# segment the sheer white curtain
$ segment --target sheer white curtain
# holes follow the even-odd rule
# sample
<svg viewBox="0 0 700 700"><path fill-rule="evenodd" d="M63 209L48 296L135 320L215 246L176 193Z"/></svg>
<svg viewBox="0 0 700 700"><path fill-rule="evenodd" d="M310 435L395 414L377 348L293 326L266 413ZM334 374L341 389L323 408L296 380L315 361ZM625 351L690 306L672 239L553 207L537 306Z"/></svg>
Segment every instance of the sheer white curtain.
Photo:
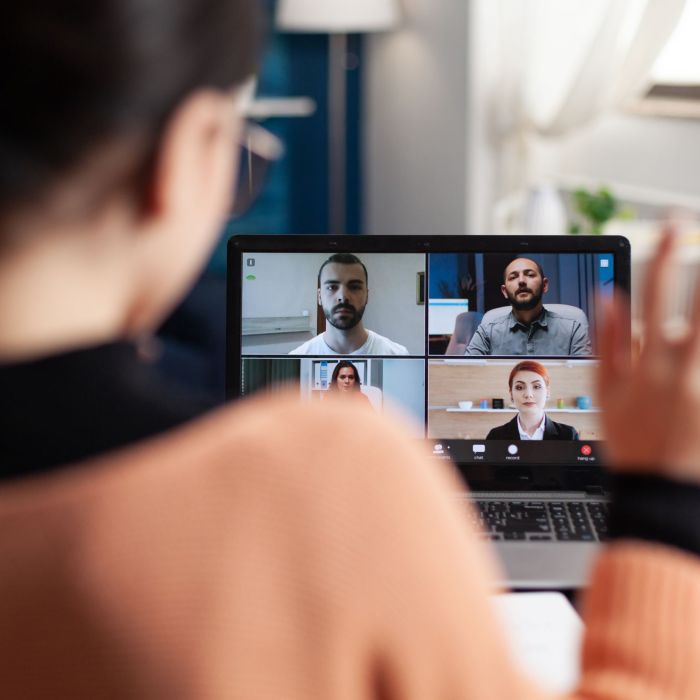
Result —
<svg viewBox="0 0 700 700"><path fill-rule="evenodd" d="M651 67L673 31L683 11L685 0L499 0L501 75L495 102L500 162L500 192L502 196L542 186L556 171L556 139L592 121L601 114L622 104L645 89Z"/></svg>

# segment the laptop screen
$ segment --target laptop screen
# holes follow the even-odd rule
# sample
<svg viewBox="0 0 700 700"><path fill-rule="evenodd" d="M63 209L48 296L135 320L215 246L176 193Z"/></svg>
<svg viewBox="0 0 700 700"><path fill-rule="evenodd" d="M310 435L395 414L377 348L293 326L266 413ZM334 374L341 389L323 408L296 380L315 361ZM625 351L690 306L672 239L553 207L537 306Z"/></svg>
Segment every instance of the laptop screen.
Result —
<svg viewBox="0 0 700 700"><path fill-rule="evenodd" d="M430 441L434 455L453 458L467 475L481 466L517 469L537 465L581 467L599 465L604 439L594 388L601 300L629 287L629 243L620 237L501 237L246 236L232 238L229 247L228 350L228 395L234 397L282 390L292 384L302 401L322 401L332 393L379 413L393 405L409 416L415 436Z"/></svg>

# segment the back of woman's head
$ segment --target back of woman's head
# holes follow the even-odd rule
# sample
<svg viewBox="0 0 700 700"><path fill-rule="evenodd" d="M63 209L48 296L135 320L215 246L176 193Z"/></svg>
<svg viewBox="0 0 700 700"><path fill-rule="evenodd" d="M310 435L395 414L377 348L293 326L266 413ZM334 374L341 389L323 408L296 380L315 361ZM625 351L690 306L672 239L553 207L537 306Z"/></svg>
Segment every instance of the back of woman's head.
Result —
<svg viewBox="0 0 700 700"><path fill-rule="evenodd" d="M3 106L0 115L0 216L41 200L66 175L90 171L80 191L82 207L94 207L117 187L130 188L138 196L157 150L162 129L175 108L188 94L200 88L231 89L254 73L259 32L256 0L24 0L9 4L3 13L4 35L0 45L3 67L0 82ZM88 168L95 159L100 161L100 168Z"/></svg>

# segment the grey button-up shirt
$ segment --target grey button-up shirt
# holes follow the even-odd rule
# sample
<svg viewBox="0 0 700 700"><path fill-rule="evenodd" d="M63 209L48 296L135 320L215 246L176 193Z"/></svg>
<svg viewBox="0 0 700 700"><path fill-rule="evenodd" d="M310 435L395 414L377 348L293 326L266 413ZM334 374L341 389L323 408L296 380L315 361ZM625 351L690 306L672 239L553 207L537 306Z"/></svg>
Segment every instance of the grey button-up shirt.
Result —
<svg viewBox="0 0 700 700"><path fill-rule="evenodd" d="M568 313L564 311L550 311L545 307L541 315L529 325L524 325L517 320L511 311L491 320L486 315L474 334L465 352L466 356L495 355L570 356L592 355L592 348L584 313L579 309L575 309L576 313Z"/></svg>

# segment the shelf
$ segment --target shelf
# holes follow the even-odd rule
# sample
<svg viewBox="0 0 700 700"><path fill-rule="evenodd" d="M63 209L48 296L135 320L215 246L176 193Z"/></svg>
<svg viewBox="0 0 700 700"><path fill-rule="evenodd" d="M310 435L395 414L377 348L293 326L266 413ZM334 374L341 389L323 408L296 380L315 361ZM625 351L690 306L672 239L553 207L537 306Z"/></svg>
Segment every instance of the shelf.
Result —
<svg viewBox="0 0 700 700"><path fill-rule="evenodd" d="M242 320L242 336L283 333L313 332L310 323L310 318L307 314L306 316L286 317L270 317L250 318L244 317Z"/></svg>

